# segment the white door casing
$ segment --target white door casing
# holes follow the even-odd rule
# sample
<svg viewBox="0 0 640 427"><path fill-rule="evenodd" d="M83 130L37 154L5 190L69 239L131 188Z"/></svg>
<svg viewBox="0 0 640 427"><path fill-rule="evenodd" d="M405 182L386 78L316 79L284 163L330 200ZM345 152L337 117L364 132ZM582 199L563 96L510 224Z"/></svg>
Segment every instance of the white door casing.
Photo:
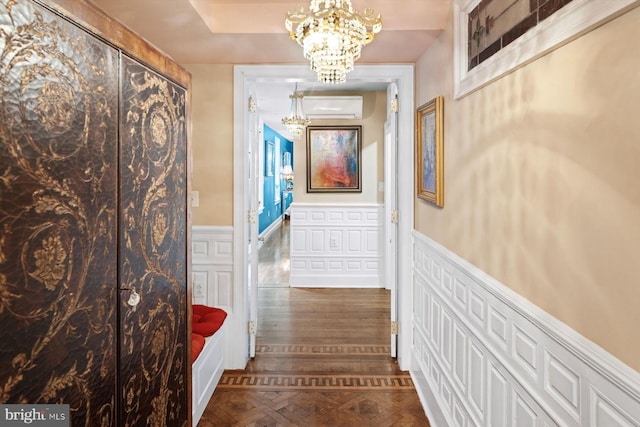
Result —
<svg viewBox="0 0 640 427"><path fill-rule="evenodd" d="M390 335L391 357L397 357L397 331L394 330L393 325L397 325L398 318L397 295L397 225L395 218L397 211L397 198L398 192L396 175L398 171L397 158L397 109L395 105L397 101L397 86L392 82L387 89L387 120L384 126L384 179L385 183L384 202L384 249L385 253L384 262L384 280L385 288L391 292L390 312L392 328Z"/></svg>
<svg viewBox="0 0 640 427"><path fill-rule="evenodd" d="M249 94L249 103L247 111L248 122L247 135L247 162L248 168L246 177L248 190L245 196L245 201L249 207L249 211L247 220L249 229L247 245L248 264L247 262L249 309L249 321L247 325L249 337L249 347L248 351L250 359L255 357L256 345L256 338L258 326L258 306L257 302L258 296L258 230L259 226L258 213L261 193L259 187L261 180L257 179L261 175L259 147L262 140L261 136L262 132L257 111L255 88L255 84L248 84Z"/></svg>

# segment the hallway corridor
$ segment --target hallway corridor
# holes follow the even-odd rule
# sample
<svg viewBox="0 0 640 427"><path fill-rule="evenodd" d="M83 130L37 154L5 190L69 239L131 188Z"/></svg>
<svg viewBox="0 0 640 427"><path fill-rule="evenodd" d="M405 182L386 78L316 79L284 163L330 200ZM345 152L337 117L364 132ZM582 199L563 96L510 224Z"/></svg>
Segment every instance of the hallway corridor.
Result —
<svg viewBox="0 0 640 427"><path fill-rule="evenodd" d="M258 276L259 287L289 287L290 255L290 228L289 219L283 221L281 227L271 233L264 241L261 245L258 255L259 259Z"/></svg>
<svg viewBox="0 0 640 427"><path fill-rule="evenodd" d="M275 243L285 236L288 245L288 227L272 233L261 250L260 259L270 266L262 271L266 286L259 286L259 314L256 358L250 361L246 369L225 372L198 426L202 427L239 426L358 426L429 426L409 374L399 370L397 362L389 356L390 293L383 289L312 289L290 288L282 283L288 281L288 269L275 263L277 252L288 263L288 249Z"/></svg>

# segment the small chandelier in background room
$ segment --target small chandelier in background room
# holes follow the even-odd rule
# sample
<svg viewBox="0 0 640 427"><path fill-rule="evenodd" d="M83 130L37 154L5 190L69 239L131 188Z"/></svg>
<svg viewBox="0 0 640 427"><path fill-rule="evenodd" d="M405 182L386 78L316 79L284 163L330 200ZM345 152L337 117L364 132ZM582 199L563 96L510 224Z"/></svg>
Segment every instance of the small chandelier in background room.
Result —
<svg viewBox="0 0 640 427"><path fill-rule="evenodd" d="M318 74L318 81L326 83L342 83L346 81L347 74L353 70L355 61L360 57L362 47L371 42L382 27L380 15L375 16L372 9L366 8L362 16L352 8L351 0L311 0L309 14L305 14L302 5L294 12L286 13L285 25L292 39L302 46L305 58L310 60L312 69Z"/></svg>
<svg viewBox="0 0 640 427"><path fill-rule="evenodd" d="M297 84L296 84L293 95L290 95L291 101L291 109L289 115L280 121L286 126L293 138L298 138L302 136L306 127L310 122L310 120L304 116L302 101L303 95L297 92Z"/></svg>

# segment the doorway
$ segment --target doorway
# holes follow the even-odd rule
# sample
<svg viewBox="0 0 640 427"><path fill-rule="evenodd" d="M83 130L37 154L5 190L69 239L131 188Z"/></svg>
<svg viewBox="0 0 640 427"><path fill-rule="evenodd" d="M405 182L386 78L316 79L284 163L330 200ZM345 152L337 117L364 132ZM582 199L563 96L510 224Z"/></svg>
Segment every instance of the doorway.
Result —
<svg viewBox="0 0 640 427"><path fill-rule="evenodd" d="M315 75L305 66L237 66L234 70L234 114L236 118L234 130L234 155L236 167L234 173L234 190L236 195L234 203L234 259L235 293L241 300L237 306L239 310L235 318L234 325L240 339L234 353L238 358L239 366L244 366L252 353L246 349L255 348L255 329L257 318L257 274L251 274L252 268L257 267L257 236L254 211L251 202L246 196L254 187L255 174L251 169L257 163L253 157L256 148L251 149L252 137L246 133L252 127L252 122L258 119L251 105L256 101L251 96L257 83L275 81L285 75L292 79L314 81ZM362 65L349 76L354 81L395 83L398 88L399 99L397 153L398 162L413 165L413 66L407 65L394 66L374 65ZM395 210L398 220L398 250L392 254L397 257L397 304L401 306L410 306L410 247L401 245L403 241L409 242L411 226L413 222L412 167L397 169L396 188L385 188L385 192L397 193L398 209ZM402 369L409 369L410 331L409 327L398 331L398 361ZM401 310L398 323L410 325L410 310ZM385 224L390 223L391 218L385 218Z"/></svg>
<svg viewBox="0 0 640 427"><path fill-rule="evenodd" d="M262 117L259 117L259 130L262 134L259 150L258 169L258 184L259 188L258 201L259 210L258 221L259 234L258 239L258 272L257 287L289 287L290 254L289 249L289 212L290 206L293 201L293 182L294 174L292 161L295 142L271 127L272 123L263 123Z"/></svg>
<svg viewBox="0 0 640 427"><path fill-rule="evenodd" d="M261 243L258 253L258 288L289 288L290 258L290 229L289 218L283 214L279 227L267 235Z"/></svg>

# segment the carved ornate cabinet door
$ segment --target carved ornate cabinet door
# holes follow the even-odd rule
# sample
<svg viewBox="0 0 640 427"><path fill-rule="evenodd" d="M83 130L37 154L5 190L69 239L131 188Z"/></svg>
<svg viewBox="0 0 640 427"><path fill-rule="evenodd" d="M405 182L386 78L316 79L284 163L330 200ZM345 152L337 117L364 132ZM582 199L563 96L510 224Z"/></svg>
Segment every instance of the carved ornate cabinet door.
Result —
<svg viewBox="0 0 640 427"><path fill-rule="evenodd" d="M121 89L120 210L120 287L121 385L120 390L122 426L140 425L161 427L178 424L187 420L188 404L186 367L191 361L186 355L186 159L185 91L166 79L129 58L122 57Z"/></svg>
<svg viewBox="0 0 640 427"><path fill-rule="evenodd" d="M83 0L0 0L0 403L70 404L72 426L185 426L190 419L190 341L186 340L188 327L188 245L187 168L188 74ZM167 68L180 86L126 55L128 45L157 69Z"/></svg>
<svg viewBox="0 0 640 427"><path fill-rule="evenodd" d="M26 1L0 0L0 343L0 403L69 403L72 411L74 425L113 425L115 412L116 357L117 237L117 150L118 54L116 50L41 7Z"/></svg>

